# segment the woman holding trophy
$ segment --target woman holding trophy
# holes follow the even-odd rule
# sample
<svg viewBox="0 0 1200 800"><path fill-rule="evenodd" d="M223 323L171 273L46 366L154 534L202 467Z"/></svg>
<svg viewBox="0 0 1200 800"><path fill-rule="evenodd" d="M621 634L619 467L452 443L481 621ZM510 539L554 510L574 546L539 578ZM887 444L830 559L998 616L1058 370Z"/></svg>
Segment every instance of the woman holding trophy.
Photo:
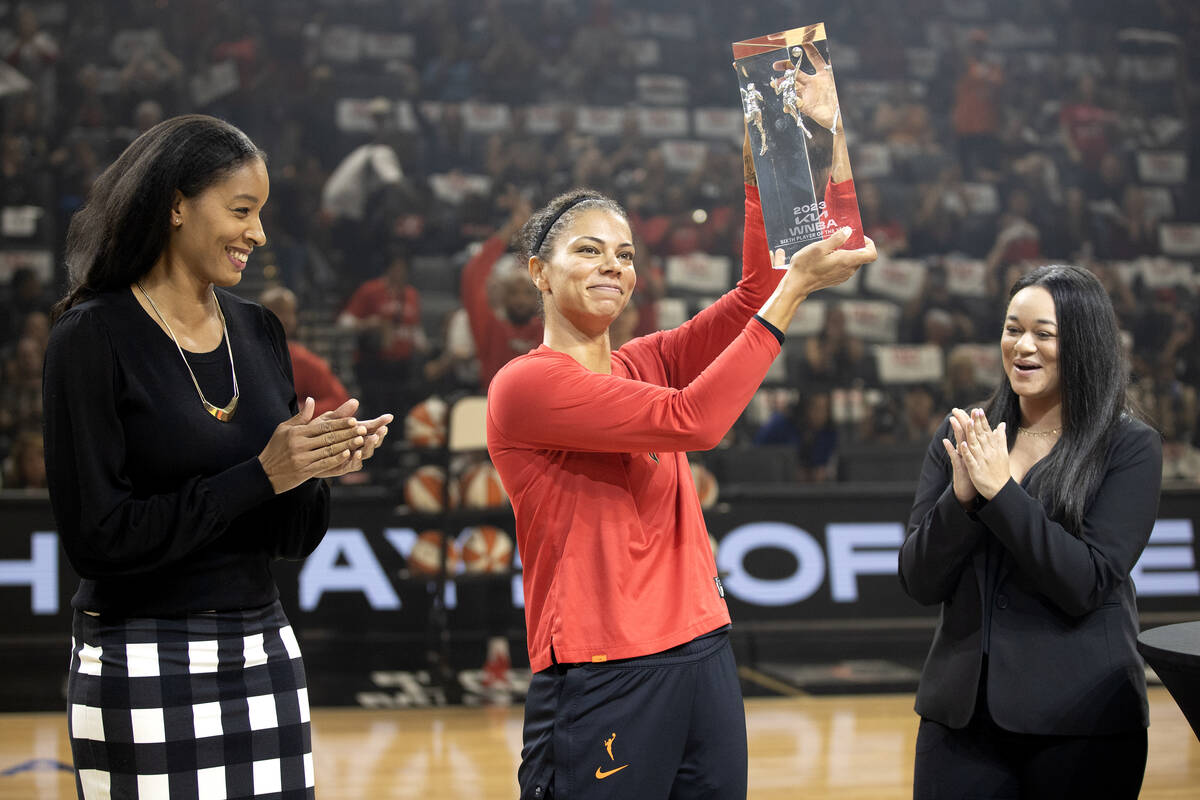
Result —
<svg viewBox="0 0 1200 800"><path fill-rule="evenodd" d="M524 576L529 655L534 675L528 692L520 781L522 798L617 796L647 798L745 797L747 782L745 718L729 637L730 619L685 452L713 447L736 420L760 384L800 303L813 292L842 282L875 256L874 244L843 251L849 229L802 248L786 264L783 251L768 252L747 133L743 149L746 168L746 223L742 278L733 290L679 328L635 339L613 351L608 328L628 303L635 283L635 252L627 215L615 201L594 191L578 190L559 196L533 215L521 230L522 256L542 300L546 328L542 346L506 364L490 385L487 420L489 451L513 503Z"/></svg>

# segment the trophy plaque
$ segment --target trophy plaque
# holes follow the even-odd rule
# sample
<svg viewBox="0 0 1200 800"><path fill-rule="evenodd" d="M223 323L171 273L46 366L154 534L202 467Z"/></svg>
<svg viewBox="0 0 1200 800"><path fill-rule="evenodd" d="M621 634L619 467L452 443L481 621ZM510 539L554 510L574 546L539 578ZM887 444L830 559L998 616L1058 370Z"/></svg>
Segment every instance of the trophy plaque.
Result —
<svg viewBox="0 0 1200 800"><path fill-rule="evenodd" d="M847 150L844 123L838 101L824 23L816 24L733 43L734 65L740 85L743 112L750 141L770 250L783 249L788 258L808 243L824 239L845 225L853 231L844 248L863 247L862 225Z"/></svg>

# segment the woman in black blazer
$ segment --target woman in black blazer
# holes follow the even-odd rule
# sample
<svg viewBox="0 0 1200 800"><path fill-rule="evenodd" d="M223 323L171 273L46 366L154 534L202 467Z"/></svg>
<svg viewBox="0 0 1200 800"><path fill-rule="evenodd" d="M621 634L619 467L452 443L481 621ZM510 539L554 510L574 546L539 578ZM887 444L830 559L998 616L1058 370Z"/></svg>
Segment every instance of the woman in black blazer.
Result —
<svg viewBox="0 0 1200 800"><path fill-rule="evenodd" d="M922 675L915 706L920 716L914 775L914 798L1135 798L1145 768L1148 715L1143 666L1135 648L1138 618L1130 572L1147 542L1156 517L1161 477L1160 435L1133 415L1126 404L1126 371L1114 309L1099 281L1086 269L1046 265L1020 278L1012 288L1001 340L1005 376L984 409L954 409L929 446L900 556L899 573L904 590L922 605L941 604L941 615Z"/></svg>

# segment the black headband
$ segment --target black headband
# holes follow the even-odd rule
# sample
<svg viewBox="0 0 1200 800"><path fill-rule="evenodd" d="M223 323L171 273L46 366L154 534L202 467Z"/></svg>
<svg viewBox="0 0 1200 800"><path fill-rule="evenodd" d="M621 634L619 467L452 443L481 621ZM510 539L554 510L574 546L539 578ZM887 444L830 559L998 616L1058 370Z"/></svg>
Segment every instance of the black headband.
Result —
<svg viewBox="0 0 1200 800"><path fill-rule="evenodd" d="M537 239L531 255L537 255L540 251L549 232L564 214L572 208L584 202L591 200L599 200L597 196L588 194L578 198L565 205L553 216L548 225L543 228Z"/></svg>

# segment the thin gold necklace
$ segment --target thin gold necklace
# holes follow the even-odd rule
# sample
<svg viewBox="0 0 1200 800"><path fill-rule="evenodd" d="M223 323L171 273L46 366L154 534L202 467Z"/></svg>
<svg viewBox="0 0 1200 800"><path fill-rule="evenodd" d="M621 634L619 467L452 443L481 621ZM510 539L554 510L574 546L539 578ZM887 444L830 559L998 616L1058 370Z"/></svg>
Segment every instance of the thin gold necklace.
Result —
<svg viewBox="0 0 1200 800"><path fill-rule="evenodd" d="M231 419L237 408L239 397L239 392L230 339L224 315L213 289L213 295L222 324L223 336L226 342L230 361L233 386L233 397L225 407L218 407L208 401L204 395L191 367L173 331L160 311L139 280L135 283L165 328L175 344L186 367L205 410L218 421L227 422Z"/></svg>
<svg viewBox="0 0 1200 800"><path fill-rule="evenodd" d="M1046 430L1036 431L1022 427L1018 427L1018 434L1036 438L1049 438L1057 435L1061 433L1062 429L1061 427Z"/></svg>

